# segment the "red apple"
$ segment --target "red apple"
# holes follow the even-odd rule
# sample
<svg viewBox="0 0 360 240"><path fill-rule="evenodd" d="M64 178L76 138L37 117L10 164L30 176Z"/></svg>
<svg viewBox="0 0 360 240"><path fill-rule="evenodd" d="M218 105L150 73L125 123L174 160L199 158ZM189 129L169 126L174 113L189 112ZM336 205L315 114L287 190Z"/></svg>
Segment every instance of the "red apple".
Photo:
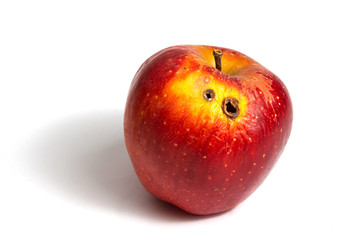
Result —
<svg viewBox="0 0 360 240"><path fill-rule="evenodd" d="M217 213L231 209L244 200L262 183L273 167L282 152L289 137L293 118L291 101L286 87L277 76L250 58L236 51L219 47L184 45L167 48L157 53L144 62L132 81L126 105L124 120L124 130L126 146L135 171L142 184L152 194L158 198L171 203L192 214L203 215Z"/></svg>

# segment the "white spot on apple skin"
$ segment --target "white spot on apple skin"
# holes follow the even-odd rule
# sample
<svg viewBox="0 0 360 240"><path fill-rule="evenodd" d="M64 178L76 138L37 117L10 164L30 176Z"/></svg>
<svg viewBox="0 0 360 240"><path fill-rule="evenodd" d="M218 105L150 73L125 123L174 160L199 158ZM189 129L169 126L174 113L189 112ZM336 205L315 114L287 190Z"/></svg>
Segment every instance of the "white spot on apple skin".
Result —
<svg viewBox="0 0 360 240"><path fill-rule="evenodd" d="M254 162L253 165L256 166L256 162Z"/></svg>
<svg viewBox="0 0 360 240"><path fill-rule="evenodd" d="M146 97L149 97L150 94L148 93L147 92Z"/></svg>
<svg viewBox="0 0 360 240"><path fill-rule="evenodd" d="M266 154L264 152L263 157L264 159L266 155Z"/></svg>
<svg viewBox="0 0 360 240"><path fill-rule="evenodd" d="M279 101L280 97L279 96L276 97Z"/></svg>
<svg viewBox="0 0 360 240"><path fill-rule="evenodd" d="M163 124L166 125L166 121L164 121Z"/></svg>
<svg viewBox="0 0 360 240"><path fill-rule="evenodd" d="M164 94L163 97L166 98L167 96L167 94Z"/></svg>
<svg viewBox="0 0 360 240"><path fill-rule="evenodd" d="M158 99L158 96L156 95L153 97L156 99Z"/></svg>
<svg viewBox="0 0 360 240"><path fill-rule="evenodd" d="M174 147L177 147L179 145L176 143L174 143Z"/></svg>
<svg viewBox="0 0 360 240"><path fill-rule="evenodd" d="M203 156L204 159L208 158L206 157L208 156Z"/></svg>

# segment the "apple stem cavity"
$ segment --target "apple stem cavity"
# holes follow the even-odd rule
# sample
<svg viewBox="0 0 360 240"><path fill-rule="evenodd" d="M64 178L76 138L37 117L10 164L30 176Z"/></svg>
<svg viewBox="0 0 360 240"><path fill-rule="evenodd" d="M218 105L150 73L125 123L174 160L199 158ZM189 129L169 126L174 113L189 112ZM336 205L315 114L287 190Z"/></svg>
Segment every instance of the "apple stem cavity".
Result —
<svg viewBox="0 0 360 240"><path fill-rule="evenodd" d="M222 67L221 58L222 60L223 52L219 49L214 49L213 51L213 55L215 59L215 63L216 67L217 70L221 71Z"/></svg>

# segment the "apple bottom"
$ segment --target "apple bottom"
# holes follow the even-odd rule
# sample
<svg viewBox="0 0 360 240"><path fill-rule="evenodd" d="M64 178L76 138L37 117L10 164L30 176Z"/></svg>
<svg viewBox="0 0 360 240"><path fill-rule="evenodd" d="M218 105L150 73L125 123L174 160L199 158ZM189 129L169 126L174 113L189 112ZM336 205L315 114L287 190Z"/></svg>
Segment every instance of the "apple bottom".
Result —
<svg viewBox="0 0 360 240"><path fill-rule="evenodd" d="M161 155L151 149L140 149L138 144L135 151L129 150L131 159L138 159L132 162L137 175L144 187L153 195L159 199L172 204L180 208L189 213L196 215L208 215L223 212L232 209L254 192L263 181L271 168L263 169L259 172L254 171L252 176L244 176L244 174L230 167L225 167L222 161L210 158L204 159L195 153L187 152L186 158L182 161L175 161L174 155L179 156L179 152L169 153L166 159L161 159ZM249 166L237 166L242 168L246 171Z"/></svg>

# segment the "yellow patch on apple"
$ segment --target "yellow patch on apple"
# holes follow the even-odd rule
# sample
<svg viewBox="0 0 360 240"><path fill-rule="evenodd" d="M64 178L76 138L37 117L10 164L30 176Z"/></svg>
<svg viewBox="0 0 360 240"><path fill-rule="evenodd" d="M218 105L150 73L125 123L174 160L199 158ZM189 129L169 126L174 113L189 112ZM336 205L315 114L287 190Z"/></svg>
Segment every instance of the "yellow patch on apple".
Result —
<svg viewBox="0 0 360 240"><path fill-rule="evenodd" d="M224 99L230 97L235 98L239 100L239 107L240 113L232 122L240 121L246 114L248 100L238 89L218 81L211 75L200 71L188 73L184 73L183 70L179 70L178 74L170 81L166 85L163 92L172 93L168 95L174 96L173 101L176 101L175 105L179 108L186 108L184 109L175 109L178 110L186 110L192 113L194 116L199 117L213 121L221 121L228 122L230 119L223 114L222 105ZM213 100L209 101L203 98L203 92L208 89L212 89L215 94Z"/></svg>

